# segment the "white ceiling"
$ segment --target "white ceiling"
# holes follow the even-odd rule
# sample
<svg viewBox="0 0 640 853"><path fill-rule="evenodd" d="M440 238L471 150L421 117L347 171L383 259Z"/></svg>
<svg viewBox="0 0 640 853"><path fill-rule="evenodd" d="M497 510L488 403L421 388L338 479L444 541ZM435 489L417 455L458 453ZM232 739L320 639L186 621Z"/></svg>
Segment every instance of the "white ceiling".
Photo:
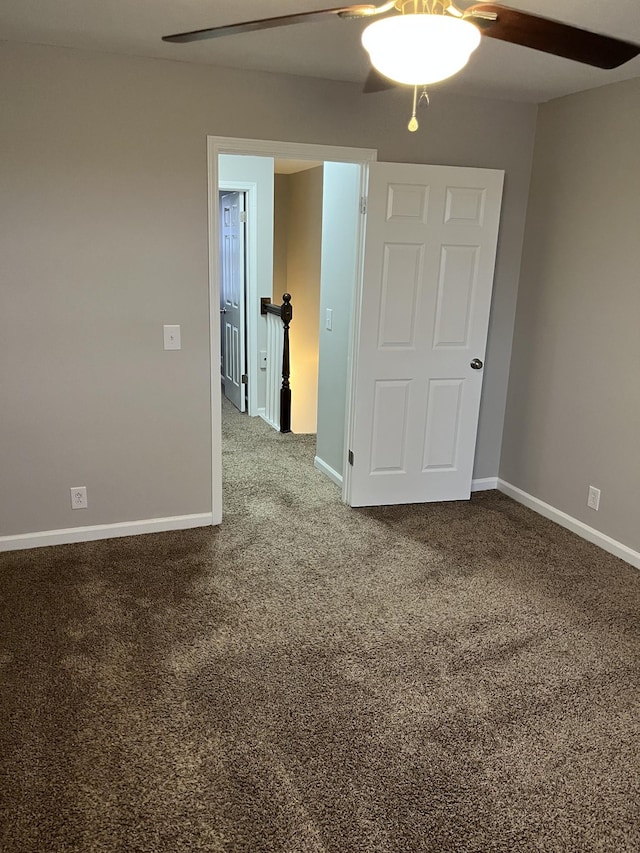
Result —
<svg viewBox="0 0 640 853"><path fill-rule="evenodd" d="M0 36L2 40L72 47L80 49L211 64L356 82L364 81L369 69L359 35L365 24L359 21L332 20L321 24L306 24L183 45L162 43L161 35L248 20L336 6L335 0L45 0L2 0L0 7ZM640 76L640 56L615 71L605 71L484 37L468 66L454 78L437 87L458 93L525 101L541 102L566 94ZM640 44L640 0L507 0L507 5Z"/></svg>

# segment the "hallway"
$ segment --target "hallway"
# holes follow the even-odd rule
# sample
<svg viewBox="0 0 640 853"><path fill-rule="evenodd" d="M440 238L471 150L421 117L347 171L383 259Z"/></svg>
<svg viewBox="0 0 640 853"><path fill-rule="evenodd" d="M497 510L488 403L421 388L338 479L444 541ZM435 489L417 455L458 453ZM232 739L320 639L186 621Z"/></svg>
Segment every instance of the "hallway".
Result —
<svg viewBox="0 0 640 853"><path fill-rule="evenodd" d="M242 414L222 396L223 500L223 521L225 525L240 514L244 524L259 523L267 518L289 515L292 506L321 506L334 503L338 509L342 507L339 488L313 467L316 443L316 434L282 434L268 425L260 418Z"/></svg>

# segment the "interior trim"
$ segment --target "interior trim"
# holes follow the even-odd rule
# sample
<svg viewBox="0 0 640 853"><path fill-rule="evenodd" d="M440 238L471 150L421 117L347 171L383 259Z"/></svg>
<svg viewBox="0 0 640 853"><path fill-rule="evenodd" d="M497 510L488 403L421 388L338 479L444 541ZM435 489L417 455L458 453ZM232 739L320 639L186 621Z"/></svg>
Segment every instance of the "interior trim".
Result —
<svg viewBox="0 0 640 853"><path fill-rule="evenodd" d="M317 456L314 457L314 467L320 471L337 485L342 487L343 481L343 477L323 460Z"/></svg>
<svg viewBox="0 0 640 853"><path fill-rule="evenodd" d="M640 570L640 553L560 510L548 504L502 479L498 479L498 489L505 494L543 516L553 521L606 551L625 561Z"/></svg>
<svg viewBox="0 0 640 853"><path fill-rule="evenodd" d="M218 218L218 157L222 154L260 156L277 159L349 162L360 164L364 179L368 164L377 160L377 149L360 148L244 138L207 136L209 295L209 323L211 410L211 502L213 525L220 524L223 516L222 497L222 445L220 412L221 408L221 392L218 369L220 345L219 296L220 292L219 271ZM362 269L358 274L360 281ZM348 390L349 400L352 394Z"/></svg>
<svg viewBox="0 0 640 853"><path fill-rule="evenodd" d="M494 490L498 488L498 480L497 476L492 478L481 478L472 480L471 487L471 493L475 492L489 490Z"/></svg>
<svg viewBox="0 0 640 853"><path fill-rule="evenodd" d="M157 518L63 529L52 530L7 536L0 536L0 552L82 542L200 527L212 526L212 513L202 513L162 518Z"/></svg>

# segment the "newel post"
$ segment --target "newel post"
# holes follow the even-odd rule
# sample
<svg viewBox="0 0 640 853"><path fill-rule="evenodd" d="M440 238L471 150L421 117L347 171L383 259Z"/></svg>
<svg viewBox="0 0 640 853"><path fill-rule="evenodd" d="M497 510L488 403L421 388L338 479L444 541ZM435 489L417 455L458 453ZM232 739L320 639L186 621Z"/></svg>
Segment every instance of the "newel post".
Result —
<svg viewBox="0 0 640 853"><path fill-rule="evenodd" d="M281 307L281 317L284 327L283 355L282 368L282 385L280 395L280 432L287 433L291 432L291 392L289 380L290 378L290 356L289 333L289 326L292 319L293 310L291 304L291 295L286 292L283 296L283 303Z"/></svg>

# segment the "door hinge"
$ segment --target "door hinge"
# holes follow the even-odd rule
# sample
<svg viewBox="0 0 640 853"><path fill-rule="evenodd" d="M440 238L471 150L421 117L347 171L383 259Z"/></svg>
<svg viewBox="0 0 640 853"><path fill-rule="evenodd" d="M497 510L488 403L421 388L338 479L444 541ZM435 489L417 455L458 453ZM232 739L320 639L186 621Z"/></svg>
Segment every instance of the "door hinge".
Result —
<svg viewBox="0 0 640 853"><path fill-rule="evenodd" d="M355 465L354 464L354 455L352 450L348 450L348 461L351 466Z"/></svg>
<svg viewBox="0 0 640 853"><path fill-rule="evenodd" d="M362 196L360 200L360 213L362 214L366 214L367 210L367 198L366 196Z"/></svg>
<svg viewBox="0 0 640 853"><path fill-rule="evenodd" d="M246 223L247 219L247 216L246 211L241 211L240 214L239 221L242 223Z"/></svg>
<svg viewBox="0 0 640 853"><path fill-rule="evenodd" d="M242 374L241 380L242 384L248 384L248 375L246 374Z"/></svg>

